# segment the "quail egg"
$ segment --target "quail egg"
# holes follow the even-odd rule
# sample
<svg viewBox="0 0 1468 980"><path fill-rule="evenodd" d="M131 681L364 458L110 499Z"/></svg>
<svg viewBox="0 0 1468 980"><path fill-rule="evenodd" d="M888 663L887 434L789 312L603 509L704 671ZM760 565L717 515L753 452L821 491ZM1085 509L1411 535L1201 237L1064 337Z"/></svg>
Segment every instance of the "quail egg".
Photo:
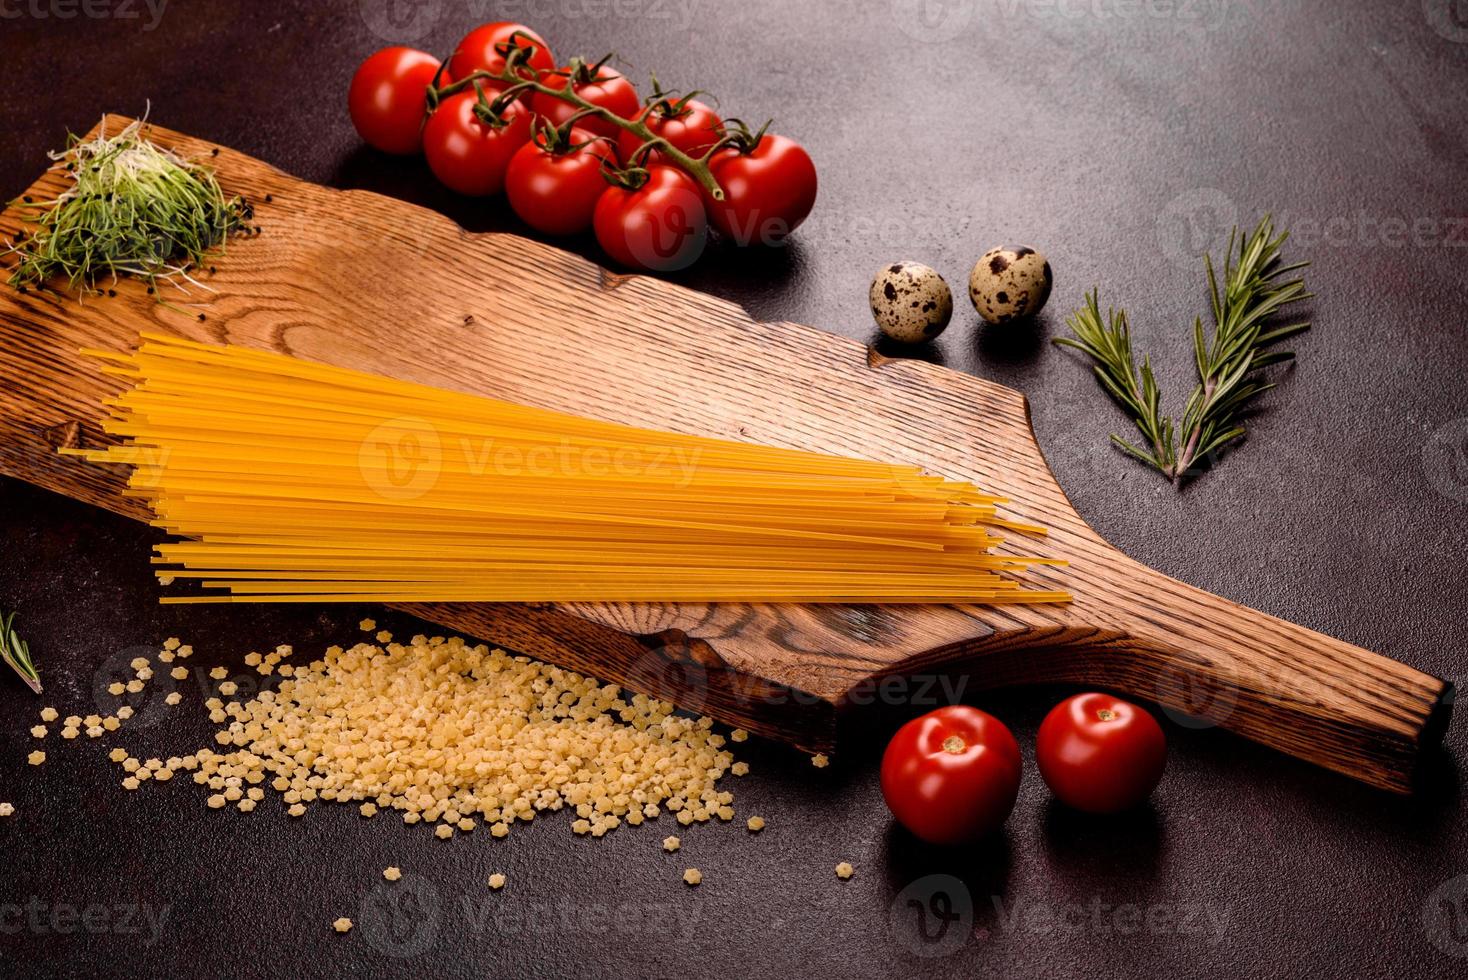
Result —
<svg viewBox="0 0 1468 980"><path fill-rule="evenodd" d="M1028 247L996 247L985 253L972 270L969 283L969 294L975 308L984 320L991 324L1000 324L1037 314L1045 305L1052 287L1051 269L1044 255Z"/></svg>
<svg viewBox="0 0 1468 980"><path fill-rule="evenodd" d="M953 309L951 289L940 274L926 265L904 261L885 266L874 276L869 293L870 305L875 321L883 333L894 340L905 343L925 342L936 337L949 325Z"/></svg>

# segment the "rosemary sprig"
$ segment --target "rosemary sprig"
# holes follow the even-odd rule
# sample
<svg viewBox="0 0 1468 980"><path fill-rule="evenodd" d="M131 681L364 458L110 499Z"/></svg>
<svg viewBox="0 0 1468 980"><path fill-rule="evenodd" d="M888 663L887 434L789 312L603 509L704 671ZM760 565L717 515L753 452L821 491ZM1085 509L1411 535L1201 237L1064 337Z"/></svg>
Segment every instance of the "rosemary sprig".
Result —
<svg viewBox="0 0 1468 980"><path fill-rule="evenodd" d="M1163 473L1176 485L1196 473L1195 464L1245 435L1244 417L1256 397L1275 386L1258 375L1264 367L1294 358L1293 352L1270 349L1276 344L1309 328L1309 322L1297 322L1266 329L1267 321L1286 306L1310 297L1301 278L1285 278L1309 263L1282 264L1281 251L1289 232L1275 235L1271 217L1265 216L1246 239L1235 228L1229 238L1221 287L1211 257L1205 256L1214 325L1211 337L1205 337L1201 316L1194 323L1195 363L1199 382L1186 401L1180 425L1162 414L1159 390L1148 357L1137 370L1125 312L1108 310L1103 319L1096 288L1087 297L1086 304L1067 320L1074 337L1056 339L1055 344L1076 348L1091 357L1097 379L1130 416L1144 440L1140 446L1112 434L1111 439L1123 451Z"/></svg>
<svg viewBox="0 0 1468 980"><path fill-rule="evenodd" d="M24 202L23 209L38 226L28 238L23 232L15 242L0 245L0 256L19 255L20 259L7 281L22 291L56 277L64 277L72 291L95 292L101 279L128 274L144 278L155 291L159 281L171 282L182 290L181 279L207 289L188 275L189 266L199 264L233 232L243 228L251 213L249 205L238 197L226 199L213 173L143 138L139 119L109 138L104 131L91 141L70 135L67 150L50 155L72 179L72 185L51 201Z"/></svg>
<svg viewBox="0 0 1468 980"><path fill-rule="evenodd" d="M37 671L30 655L27 643L19 637L13 628L13 623L16 613L12 611L8 616L0 613L0 658L12 667L35 693L40 694L42 690Z"/></svg>

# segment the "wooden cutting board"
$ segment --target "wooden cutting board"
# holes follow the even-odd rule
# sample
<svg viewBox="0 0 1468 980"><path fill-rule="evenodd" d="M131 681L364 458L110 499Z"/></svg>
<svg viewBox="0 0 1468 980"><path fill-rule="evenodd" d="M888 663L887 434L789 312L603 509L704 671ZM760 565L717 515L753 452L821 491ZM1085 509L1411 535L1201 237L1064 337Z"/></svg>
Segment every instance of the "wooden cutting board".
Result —
<svg viewBox="0 0 1468 980"><path fill-rule="evenodd" d="M309 359L641 426L919 465L1011 497L1008 516L1049 526L1050 537L1010 542L1015 551L1069 559L1071 566L1026 573L1038 586L1069 589L1076 600L1064 606L862 606L623 604L432 604L403 607L428 620L661 697L812 751L833 749L840 725L882 694L881 679L942 670L969 671L973 689L1053 680L1106 687L1231 731L1390 791L1408 791L1422 755L1447 724L1450 685L1382 656L1235 604L1153 571L1106 544L1073 509L1044 461L1019 392L925 362L881 358L857 342L794 323L758 323L733 304L655 279L615 274L555 247L507 234L470 234L436 213L370 192L336 190L298 180L248 156L154 126L151 139L216 165L223 186L253 202L262 234L233 241L210 275L205 322L158 305L137 282L119 283L115 296L76 298L0 286L0 471L140 520L150 515L120 492L125 474L60 456L57 445L102 445L100 400L119 388L76 354L81 346L129 349L142 328L275 350ZM62 177L52 172L27 192L42 200L61 188ZM23 226L14 208L0 215L0 236ZM109 133L131 120L109 117Z"/></svg>

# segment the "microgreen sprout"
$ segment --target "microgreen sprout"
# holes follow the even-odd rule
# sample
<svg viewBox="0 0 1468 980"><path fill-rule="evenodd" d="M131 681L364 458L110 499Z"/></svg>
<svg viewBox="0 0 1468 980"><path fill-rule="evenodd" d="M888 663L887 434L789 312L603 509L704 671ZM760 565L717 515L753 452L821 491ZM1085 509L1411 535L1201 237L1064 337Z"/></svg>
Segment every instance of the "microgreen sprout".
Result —
<svg viewBox="0 0 1468 980"><path fill-rule="evenodd" d="M71 185L49 202L25 200L21 209L38 227L0 246L0 256L20 256L7 282L21 290L63 277L72 291L101 293L98 283L128 274L146 280L151 295L159 296L158 285L164 281L187 293L184 281L206 289L188 271L221 246L230 233L244 229L253 209L239 197L226 198L212 171L153 143L142 135L143 123L139 119L110 137L103 130L93 140L70 135L67 150L50 154L58 169L71 177Z"/></svg>

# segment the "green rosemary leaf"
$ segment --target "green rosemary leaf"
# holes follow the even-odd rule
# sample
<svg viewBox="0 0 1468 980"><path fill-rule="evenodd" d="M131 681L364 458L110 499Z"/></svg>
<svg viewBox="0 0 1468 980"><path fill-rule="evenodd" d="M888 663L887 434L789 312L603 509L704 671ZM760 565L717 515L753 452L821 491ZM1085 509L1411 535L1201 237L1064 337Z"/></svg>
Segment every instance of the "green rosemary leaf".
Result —
<svg viewBox="0 0 1468 980"><path fill-rule="evenodd" d="M1125 311L1108 311L1104 321L1100 314L1098 290L1093 289L1082 306L1067 321L1074 337L1056 339L1055 343L1079 349L1092 360L1093 371L1109 394L1122 406L1152 448L1141 449L1113 436L1112 440L1128 454L1156 468L1178 485L1193 472L1194 465L1246 435L1243 419L1255 399L1276 385L1260 380L1258 372L1271 365L1294 359L1291 351L1267 349L1310 328L1309 321L1266 327L1284 308L1312 297L1301 278L1287 278L1307 266L1307 262L1283 263L1280 255L1289 232L1275 233L1271 217L1265 216L1248 236L1235 229L1230 234L1220 273L1211 256L1204 257L1213 329L1206 332L1201 318L1195 318L1193 329L1194 362L1199 381L1185 401L1180 424L1162 413L1159 389L1147 357L1137 372Z"/></svg>
<svg viewBox="0 0 1468 980"><path fill-rule="evenodd" d="M0 658L10 665L35 693L40 694L42 690L37 671L29 653L28 645L18 635L13 628L13 622L16 614L13 610L8 616L0 612Z"/></svg>

